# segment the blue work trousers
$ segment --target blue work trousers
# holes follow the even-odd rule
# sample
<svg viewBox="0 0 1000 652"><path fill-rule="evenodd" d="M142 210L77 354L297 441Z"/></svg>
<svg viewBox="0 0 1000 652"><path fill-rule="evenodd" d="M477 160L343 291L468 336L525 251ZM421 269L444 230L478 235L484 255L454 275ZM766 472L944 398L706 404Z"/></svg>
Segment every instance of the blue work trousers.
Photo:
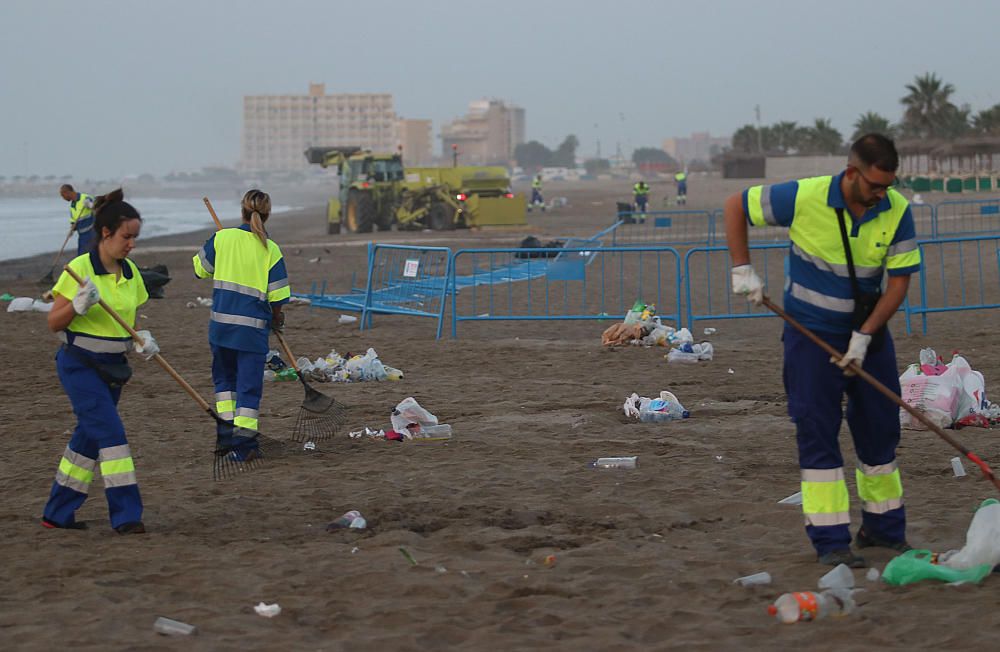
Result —
<svg viewBox="0 0 1000 652"><path fill-rule="evenodd" d="M100 379L96 371L78 358L76 354L60 349L56 357L58 376L70 400L77 423L62 460L44 512L45 518L58 525L67 526L74 523L76 512L88 497L90 480L100 463L108 458L131 458L123 424L116 409L122 389L112 389ZM130 479L128 473L117 475L112 487L110 477L104 478L105 492L109 510L111 526L116 528L126 523L141 521L143 508L139 491L132 472ZM120 360L125 357L105 354L96 358Z"/></svg>
<svg viewBox="0 0 1000 652"><path fill-rule="evenodd" d="M788 398L788 412L796 426L800 469L841 469L844 463L838 440L843 415L842 400L845 393L847 397L846 415L858 460L863 466L895 465L896 448L900 440L899 407L861 378L845 376L842 370L830 361L830 355L790 326L785 324L783 336L784 350L783 380ZM890 334L886 331L883 344L876 350L869 350L863 362L863 369L898 395L900 390L894 345ZM862 510L862 525L868 534L889 542L905 541L905 508L901 506L878 514ZM819 555L850 547L849 523L833 525L812 525L807 523L806 531ZM837 351L846 352L851 334L816 333Z"/></svg>
<svg viewBox="0 0 1000 652"><path fill-rule="evenodd" d="M229 421L234 421L235 425L256 431L258 430L259 409L263 390L263 373L265 368L266 354L242 351L212 344L211 348L213 356L212 373L216 396L216 407L220 417ZM218 424L217 433L221 438L233 433L225 426Z"/></svg>

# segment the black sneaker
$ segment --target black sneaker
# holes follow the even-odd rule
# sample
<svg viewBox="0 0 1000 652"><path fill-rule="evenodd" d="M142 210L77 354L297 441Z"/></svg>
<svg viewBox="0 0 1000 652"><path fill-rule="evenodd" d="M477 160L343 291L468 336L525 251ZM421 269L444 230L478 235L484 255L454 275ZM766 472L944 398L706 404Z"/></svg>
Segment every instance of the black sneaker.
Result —
<svg viewBox="0 0 1000 652"><path fill-rule="evenodd" d="M59 524L44 517L43 516L41 523L43 527L51 529L60 529L83 530L89 529L86 522L76 521L66 525Z"/></svg>
<svg viewBox="0 0 1000 652"><path fill-rule="evenodd" d="M845 564L850 568L865 568L869 565L864 558L855 554L848 548L844 549L836 550L818 556L819 563L832 566L837 566L841 564Z"/></svg>
<svg viewBox="0 0 1000 652"><path fill-rule="evenodd" d="M860 549L872 547L878 547L890 549L900 553L906 552L913 549L905 540L896 542L887 541L870 535L862 528L858 532L853 543Z"/></svg>
<svg viewBox="0 0 1000 652"><path fill-rule="evenodd" d="M121 535L132 534L142 534L146 533L144 525L141 521L139 522L131 522L125 523L115 528L116 532Z"/></svg>

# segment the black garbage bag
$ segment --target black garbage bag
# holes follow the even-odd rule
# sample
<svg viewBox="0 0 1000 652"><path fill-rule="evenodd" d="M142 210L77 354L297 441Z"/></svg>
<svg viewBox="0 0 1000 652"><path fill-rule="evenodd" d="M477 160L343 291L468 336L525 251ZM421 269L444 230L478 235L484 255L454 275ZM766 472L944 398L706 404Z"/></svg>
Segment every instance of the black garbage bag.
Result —
<svg viewBox="0 0 1000 652"><path fill-rule="evenodd" d="M631 203L621 202L616 202L617 208L617 212L624 224L632 224L636 222L633 214L636 208Z"/></svg>
<svg viewBox="0 0 1000 652"><path fill-rule="evenodd" d="M552 251L531 251L534 249L547 249L562 248L566 242L559 240L552 240L544 244L534 236L528 236L521 241L520 248L528 251L517 252L514 257L521 258L550 258L558 256L558 252Z"/></svg>
<svg viewBox="0 0 1000 652"><path fill-rule="evenodd" d="M148 294L150 298L164 298L164 291L163 287L171 280L167 267L161 264L149 267L140 267L139 271L142 278Z"/></svg>

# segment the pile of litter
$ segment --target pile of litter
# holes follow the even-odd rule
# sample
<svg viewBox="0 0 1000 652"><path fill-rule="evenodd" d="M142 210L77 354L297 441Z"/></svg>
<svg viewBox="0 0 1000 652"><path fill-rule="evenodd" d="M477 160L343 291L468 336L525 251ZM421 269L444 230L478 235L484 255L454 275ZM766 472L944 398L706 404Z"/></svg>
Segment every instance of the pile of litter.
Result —
<svg viewBox="0 0 1000 652"><path fill-rule="evenodd" d="M305 357L300 358L295 362L299 370L307 380L318 382L354 382L392 380L399 380L404 376L402 371L382 363L374 349L370 347L364 355L342 356L333 348L326 356L319 357L312 361ZM271 350L267 357L267 367L264 380L295 379L294 373L287 373L288 366L277 351Z"/></svg>
<svg viewBox="0 0 1000 652"><path fill-rule="evenodd" d="M394 408L390 416L392 426L390 430L365 427L363 429L349 432L349 438L354 439L368 438L395 441L411 440L420 441L446 441L451 439L451 425L439 423L438 417L425 409L412 397L407 397Z"/></svg>
<svg viewBox="0 0 1000 652"><path fill-rule="evenodd" d="M7 308L7 312L49 312L53 304L50 302L47 303L30 297L17 297L10 299L10 303Z"/></svg>
<svg viewBox="0 0 1000 652"><path fill-rule="evenodd" d="M660 392L659 398L653 399L641 397L635 392L626 398L623 407L625 415L643 422L659 422L687 418L690 414L679 401L673 393L665 390Z"/></svg>
<svg viewBox="0 0 1000 652"><path fill-rule="evenodd" d="M973 369L966 358L956 353L946 365L933 349L925 348L920 351L920 363L911 364L900 377L901 397L907 404L921 412L936 425L942 428L970 426L990 427L1000 425L1000 406L987 400L984 376ZM903 429L925 429L924 425L905 410L900 409L900 419Z"/></svg>

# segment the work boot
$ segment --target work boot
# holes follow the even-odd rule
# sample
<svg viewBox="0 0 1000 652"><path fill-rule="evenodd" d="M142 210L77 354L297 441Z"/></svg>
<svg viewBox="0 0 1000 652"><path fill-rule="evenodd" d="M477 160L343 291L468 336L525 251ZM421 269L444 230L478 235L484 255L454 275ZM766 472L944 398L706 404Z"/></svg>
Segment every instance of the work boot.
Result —
<svg viewBox="0 0 1000 652"><path fill-rule="evenodd" d="M845 564L850 568L866 568L868 565L867 561L862 557L853 553L848 547L844 549L836 550L818 556L819 563L832 566L837 566L841 564Z"/></svg>
<svg viewBox="0 0 1000 652"><path fill-rule="evenodd" d="M127 522L115 528L116 532L121 535L132 534L145 534L146 532L144 525L140 520L136 522Z"/></svg>
<svg viewBox="0 0 1000 652"><path fill-rule="evenodd" d="M896 542L892 542L870 535L862 527L857 533L854 542L857 548L861 549L872 547L878 547L890 549L900 553L906 552L913 549L905 540Z"/></svg>
<svg viewBox="0 0 1000 652"><path fill-rule="evenodd" d="M60 529L83 530L89 529L86 522L78 521L74 521L70 524L62 525L43 517L41 523L43 527L50 529Z"/></svg>

